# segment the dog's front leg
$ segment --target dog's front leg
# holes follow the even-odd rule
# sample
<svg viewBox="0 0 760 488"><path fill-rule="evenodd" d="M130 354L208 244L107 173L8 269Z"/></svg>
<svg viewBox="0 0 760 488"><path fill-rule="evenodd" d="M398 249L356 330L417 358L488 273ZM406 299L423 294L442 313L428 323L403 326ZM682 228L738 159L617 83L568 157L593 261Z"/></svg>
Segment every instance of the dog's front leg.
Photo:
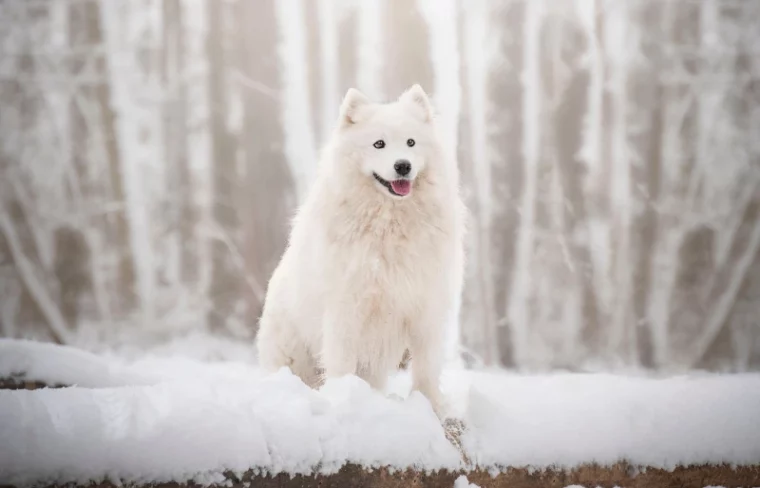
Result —
<svg viewBox="0 0 760 488"><path fill-rule="evenodd" d="M323 327L322 348L320 357L325 379L335 378L351 374L356 374L358 364L357 349L354 337L354 332L351 328L351 321L344 316L327 313L325 317Z"/></svg>
<svg viewBox="0 0 760 488"><path fill-rule="evenodd" d="M444 353L444 338L442 324L431 317L426 321L419 324L420 328L412 330L410 340L410 349L412 360L412 376L413 382L412 389L420 392L427 397L436 414L442 420L445 416L445 405L440 390L439 382L442 370Z"/></svg>

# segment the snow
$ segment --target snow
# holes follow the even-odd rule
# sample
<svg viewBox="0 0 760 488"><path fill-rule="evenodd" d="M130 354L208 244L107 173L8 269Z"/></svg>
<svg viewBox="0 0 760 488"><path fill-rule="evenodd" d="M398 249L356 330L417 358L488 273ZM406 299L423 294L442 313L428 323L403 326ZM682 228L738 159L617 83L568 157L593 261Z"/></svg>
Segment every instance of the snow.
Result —
<svg viewBox="0 0 760 488"><path fill-rule="evenodd" d="M477 485L473 483L469 483L469 482L468 478L464 475L460 475L455 481L454 488L481 488Z"/></svg>
<svg viewBox="0 0 760 488"><path fill-rule="evenodd" d="M18 485L36 482L86 482L106 477L137 482L180 480L215 481L227 470L240 473L253 467L271 473L310 473L315 468L324 473L334 472L347 462L371 466L415 466L421 469L458 468L460 455L446 439L428 402L417 393L402 401L384 397L356 378L348 377L327 383L321 392L312 391L286 369L276 374L262 379L211 382L169 381L154 385L89 390L77 388L0 392L0 436L7 441L0 448L0 480Z"/></svg>
<svg viewBox="0 0 760 488"><path fill-rule="evenodd" d="M466 388L460 390L459 397L467 395L465 421L468 430L461 440L471 460L482 466L574 466L584 462L611 464L624 459L635 465L671 469L680 464L724 463L751 464L760 461L760 375L693 375L657 379L604 374L559 374L539 376L522 376L497 373L474 373Z"/></svg>
<svg viewBox="0 0 760 488"><path fill-rule="evenodd" d="M395 376L384 395L354 376L329 381L319 390L311 390L286 369L265 376L253 364L233 361L209 363L183 357L152 357L129 361L87 353L71 348L25 341L0 340L0 378L25 372L25 379L59 383L75 383L80 387L29 391L0 391L0 484L24 485L37 482L85 482L107 478L124 482L194 481L203 485L220 481L227 470L238 473L251 469L264 473L332 473L348 462L369 467L415 468L421 470L482 468L497 471L509 466L568 467L589 462L608 464L624 459L635 465L670 468L680 464L722 463L753 464L760 460L760 374L683 376L662 378L600 374L571 374L521 375L499 371L446 370L442 384L454 415L465 422L460 444L473 465L464 466L459 452L447 439L427 400L417 392L409 393L410 377L405 373ZM474 487L461 477L455 487Z"/></svg>
<svg viewBox="0 0 760 488"><path fill-rule="evenodd" d="M52 344L21 340L0 339L0 378L15 378L34 381L43 381L52 385L58 384L73 385L90 388L118 386L132 384L137 385L151 383L151 377L139 373L116 361L108 361L95 354L78 349L62 347Z"/></svg>

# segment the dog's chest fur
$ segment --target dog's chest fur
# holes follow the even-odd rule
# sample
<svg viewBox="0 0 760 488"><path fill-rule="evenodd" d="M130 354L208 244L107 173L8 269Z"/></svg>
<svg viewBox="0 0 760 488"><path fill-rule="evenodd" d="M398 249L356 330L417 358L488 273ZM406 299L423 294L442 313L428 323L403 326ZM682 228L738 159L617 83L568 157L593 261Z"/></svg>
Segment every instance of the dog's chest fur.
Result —
<svg viewBox="0 0 760 488"><path fill-rule="evenodd" d="M335 273L336 281L351 283L352 290L344 290L355 299L361 301L384 302L383 306L401 310L418 307L416 301L420 295L429 295L427 290L442 280L441 274L445 268L445 243L450 241L445 234L451 231L442 206L423 189L407 200L393 200L382 195L373 188L364 189L377 194L375 198L351 198L351 194L337 201L325 228L332 252L326 263L328 273Z"/></svg>

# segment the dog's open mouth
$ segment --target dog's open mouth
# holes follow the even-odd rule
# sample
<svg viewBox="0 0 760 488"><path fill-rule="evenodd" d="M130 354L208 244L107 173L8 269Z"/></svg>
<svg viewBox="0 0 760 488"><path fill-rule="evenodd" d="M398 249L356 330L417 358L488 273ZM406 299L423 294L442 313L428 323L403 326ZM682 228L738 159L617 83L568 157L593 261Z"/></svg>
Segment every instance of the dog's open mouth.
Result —
<svg viewBox="0 0 760 488"><path fill-rule="evenodd" d="M411 181L407 179L402 179L390 181L384 179L375 173L373 175L377 181L387 188L390 193L396 196L407 196L411 191Z"/></svg>

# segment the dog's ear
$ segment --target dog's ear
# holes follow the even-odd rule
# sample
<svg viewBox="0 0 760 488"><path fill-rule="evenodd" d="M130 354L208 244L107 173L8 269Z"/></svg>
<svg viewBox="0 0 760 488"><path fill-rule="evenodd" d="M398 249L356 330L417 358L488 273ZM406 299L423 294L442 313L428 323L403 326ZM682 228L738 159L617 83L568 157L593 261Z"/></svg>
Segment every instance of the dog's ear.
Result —
<svg viewBox="0 0 760 488"><path fill-rule="evenodd" d="M399 101L405 103L412 108L415 112L424 122L428 122L432 121L434 115L432 105L427 95L423 89L419 84L415 84L400 96Z"/></svg>
<svg viewBox="0 0 760 488"><path fill-rule="evenodd" d="M363 107L369 105L371 102L365 95L355 88L349 88L344 98L340 108L340 127L346 127L355 124L360 120L358 116L359 110Z"/></svg>

